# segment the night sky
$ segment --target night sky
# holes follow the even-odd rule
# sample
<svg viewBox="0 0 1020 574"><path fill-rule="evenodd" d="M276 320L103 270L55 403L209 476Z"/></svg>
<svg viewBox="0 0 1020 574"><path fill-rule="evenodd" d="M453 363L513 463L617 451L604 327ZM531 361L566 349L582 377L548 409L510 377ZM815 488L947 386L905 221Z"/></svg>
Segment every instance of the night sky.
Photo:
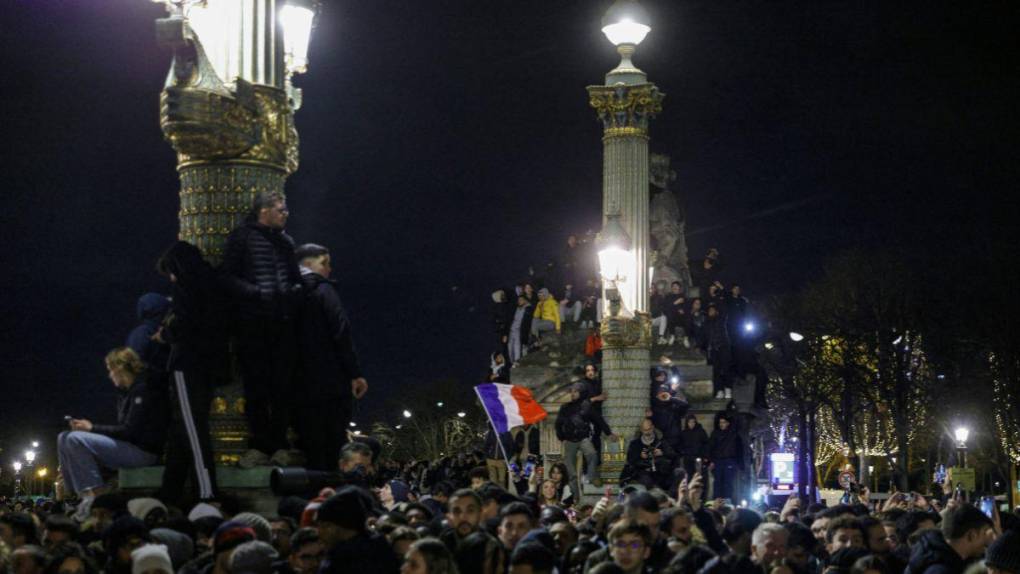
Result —
<svg viewBox="0 0 1020 574"><path fill-rule="evenodd" d="M468 393L487 368L490 349L489 293L557 253L567 233L598 227L601 207L601 131L583 88L600 82L619 59L598 28L607 2L571 0L513 2L352 0L327 2L311 44L310 72L298 79L306 102L296 117L301 139L301 168L287 183L291 216L288 230L298 242L314 241L332 247L334 272L354 321L356 339L371 389L364 407L371 415L389 412L404 387L451 378L450 393ZM1018 5L1012 2L646 0L654 25L634 60L667 95L662 113L652 126L652 150L671 155L678 179L674 186L687 207L692 255L717 245L731 281L740 281L750 299L795 288L818 273L824 258L845 248L911 247L928 255L967 244L984 229L1014 225L1017 182ZM178 201L174 154L158 128L158 98L171 57L155 43L153 22L163 7L144 0L17 0L7 3L1 23L4 194L0 320L3 360L0 441L35 436L49 442L66 415L112 418L114 394L101 360L135 325L135 301L144 291L168 289L153 268L156 256L176 238ZM946 269L947 280L966 280L965 269Z"/></svg>

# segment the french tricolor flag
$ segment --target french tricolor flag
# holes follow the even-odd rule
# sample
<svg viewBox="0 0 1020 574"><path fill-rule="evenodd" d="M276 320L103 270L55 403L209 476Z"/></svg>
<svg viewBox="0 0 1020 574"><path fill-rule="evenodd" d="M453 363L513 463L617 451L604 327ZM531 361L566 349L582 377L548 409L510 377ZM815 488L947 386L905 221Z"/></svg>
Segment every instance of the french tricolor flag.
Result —
<svg viewBox="0 0 1020 574"><path fill-rule="evenodd" d="M475 386L475 390L496 432L500 434L507 432L512 428L541 421L547 417L547 413L535 400L530 390L516 385L497 383L486 383Z"/></svg>

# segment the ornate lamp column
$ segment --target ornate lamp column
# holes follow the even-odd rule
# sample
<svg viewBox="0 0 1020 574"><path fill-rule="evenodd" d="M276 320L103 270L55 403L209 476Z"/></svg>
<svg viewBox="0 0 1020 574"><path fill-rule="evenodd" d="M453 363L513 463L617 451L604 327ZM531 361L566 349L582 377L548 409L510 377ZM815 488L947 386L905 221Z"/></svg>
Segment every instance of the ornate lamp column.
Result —
<svg viewBox="0 0 1020 574"><path fill-rule="evenodd" d="M166 139L177 153L177 169L180 175L179 239L198 245L209 262L219 264L226 235L243 221L257 192L283 192L285 179L298 168L298 140L293 113L300 107L301 95L290 83L292 74L306 71L308 43L316 7L311 0L156 0L165 2L169 15L157 21L157 41L173 50L173 62L160 98L160 123ZM219 462L234 462L244 448L247 434L239 385L229 385L213 402L214 447Z"/></svg>
<svg viewBox="0 0 1020 574"><path fill-rule="evenodd" d="M621 443L603 445L602 480L616 482L625 459L625 443L638 427L649 404L649 379L651 327L648 311L649 265L649 175L648 130L650 118L660 111L663 95L630 60L631 55L650 30L648 14L636 0L616 0L603 17L603 31L621 55L621 63L606 75L605 85L588 87L589 100L604 128L603 183L604 226L600 238L600 264L607 307L602 325L603 344L603 387L610 395L603 408L608 423L621 438Z"/></svg>

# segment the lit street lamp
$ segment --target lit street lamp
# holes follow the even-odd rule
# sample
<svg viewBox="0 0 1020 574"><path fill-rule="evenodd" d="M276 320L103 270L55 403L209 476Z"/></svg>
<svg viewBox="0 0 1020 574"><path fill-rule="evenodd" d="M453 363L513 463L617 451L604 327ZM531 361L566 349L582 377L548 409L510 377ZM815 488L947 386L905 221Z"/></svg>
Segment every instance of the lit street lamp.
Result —
<svg viewBox="0 0 1020 574"><path fill-rule="evenodd" d="M29 466L33 464L36 457L36 453L32 450L27 450L24 455L26 461Z"/></svg>
<svg viewBox="0 0 1020 574"><path fill-rule="evenodd" d="M969 429L963 426L956 428L954 433L957 444L958 457L962 468L967 468L966 461L967 441L969 437Z"/></svg>
<svg viewBox="0 0 1020 574"><path fill-rule="evenodd" d="M228 234L242 223L257 193L284 193L285 180L298 169L298 136L293 117L302 104L302 91L292 85L293 76L307 71L309 45L319 0L155 0L166 7L167 15L156 20L156 41L173 52L172 63L160 96L160 126L166 140L176 152L179 178L179 239L196 245L211 264L216 265L222 260L224 242ZM212 415L210 423L216 454L239 455L246 450L246 441L236 439L237 428L246 429L240 383L218 387L214 402L225 402L229 407Z"/></svg>
<svg viewBox="0 0 1020 574"><path fill-rule="evenodd" d="M605 419L619 436L629 436L636 430L648 405L647 391L639 392L639 381L645 381L650 363L651 321L649 314L650 252L649 209L649 122L660 111L663 95L631 61L636 48L651 30L649 13L635 0L616 0L602 18L602 31L620 55L619 64L605 75L605 84L587 87L590 104L603 127L603 225L597 241L600 271L603 280L605 312L602 327L603 349L603 387L611 397L603 406ZM615 482L622 468L621 445L606 441L603 446L602 477Z"/></svg>
<svg viewBox="0 0 1020 574"><path fill-rule="evenodd" d="M413 416L412 415L411 411L407 410L403 410L402 414L404 418L410 418Z"/></svg>

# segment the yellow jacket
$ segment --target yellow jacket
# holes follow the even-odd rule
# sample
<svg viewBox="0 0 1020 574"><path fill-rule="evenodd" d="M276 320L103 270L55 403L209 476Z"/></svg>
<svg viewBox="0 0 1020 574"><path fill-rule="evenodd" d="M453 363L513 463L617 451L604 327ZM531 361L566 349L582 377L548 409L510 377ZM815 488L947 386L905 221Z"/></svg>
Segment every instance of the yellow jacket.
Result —
<svg viewBox="0 0 1020 574"><path fill-rule="evenodd" d="M537 303L533 316L538 319L548 320L554 322L556 331L559 332L561 327L559 306L556 300L551 296L546 299Z"/></svg>

